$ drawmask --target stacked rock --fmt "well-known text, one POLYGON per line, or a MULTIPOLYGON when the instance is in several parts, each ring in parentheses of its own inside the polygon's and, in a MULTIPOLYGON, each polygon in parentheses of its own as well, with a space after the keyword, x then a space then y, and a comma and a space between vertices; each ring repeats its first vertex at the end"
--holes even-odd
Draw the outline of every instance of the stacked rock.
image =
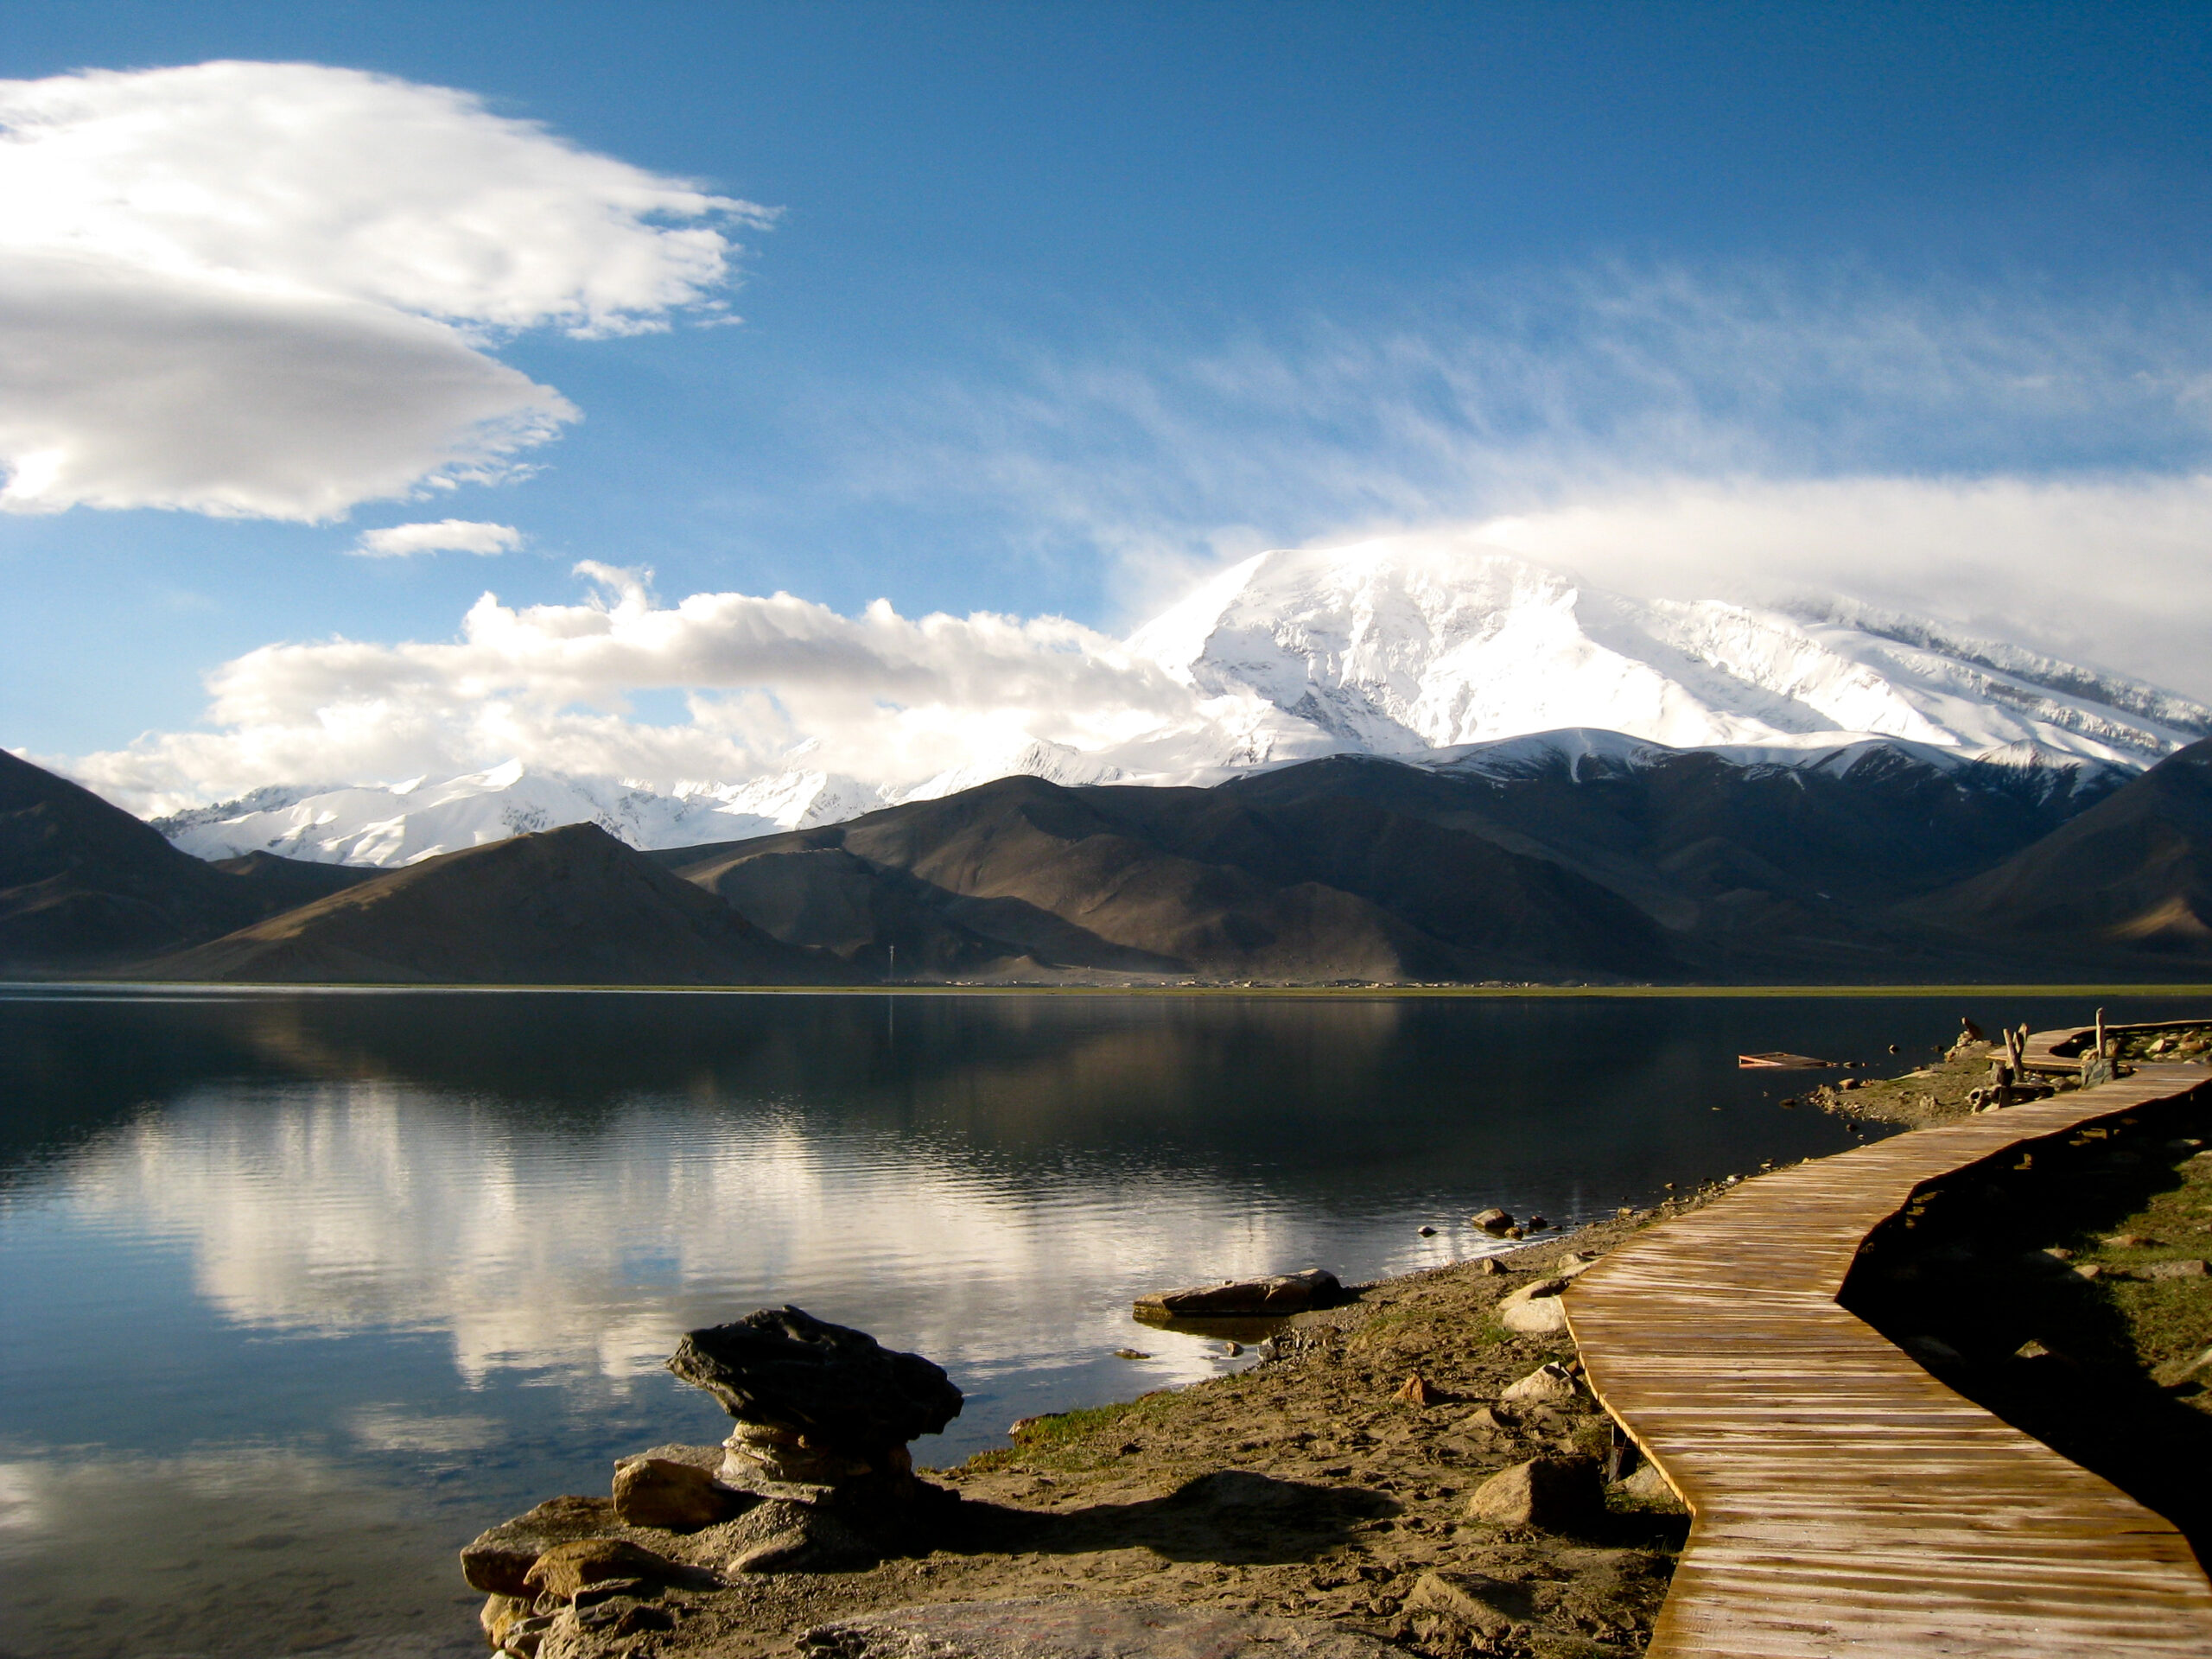
POLYGON ((715 1395, 735 1420, 719 1473, 723 1484, 763 1497, 836 1510, 849 1516, 878 1516, 911 1503, 918 1491, 906 1442, 944 1428, 962 1409, 963 1396, 940 1368, 921 1356, 887 1350, 864 1332, 827 1323, 789 1306, 757 1311, 741 1321, 688 1332, 666 1365, 677 1376, 715 1395))

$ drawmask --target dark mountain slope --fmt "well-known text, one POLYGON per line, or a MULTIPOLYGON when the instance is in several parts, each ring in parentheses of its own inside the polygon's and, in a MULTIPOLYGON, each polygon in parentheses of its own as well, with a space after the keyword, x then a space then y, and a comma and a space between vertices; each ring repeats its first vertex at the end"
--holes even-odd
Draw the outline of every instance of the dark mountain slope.
POLYGON ((1370 758, 1338 758, 1237 780, 1214 792, 1277 810, 1349 796, 1401 816, 1417 817, 1563 866, 1627 899, 1668 931, 1671 950, 1706 974, 1723 978, 1785 976, 1893 976, 1901 970, 1963 969, 1958 943, 1891 915, 1897 902, 1955 881, 2028 846, 2077 813, 2107 785, 2077 789, 2075 777, 1980 764, 1944 769, 1902 749, 1873 745, 1827 767, 1741 766, 1709 754, 1684 753, 1630 768, 1596 756, 1541 753, 1514 772, 1433 772, 1370 758))
POLYGON ((946 798, 893 808, 842 824, 744 842, 654 855, 674 871, 720 893, 777 935, 874 962, 893 944, 913 970, 957 976, 1016 964, 1213 977, 1405 979, 1653 975, 1670 965, 1655 926, 1631 906, 1575 874, 1436 823, 1335 795, 1283 810, 1256 810, 1225 790, 1107 787, 1069 790, 1032 778, 1007 778, 946 798))
POLYGON ((2118 950, 2212 961, 2212 740, 2203 740, 2172 755, 2056 831, 1997 867, 1914 907, 1915 913, 1954 931, 2079 945, 2106 957, 2118 950))
POLYGON ((725 905, 590 824, 579 824, 454 852, 386 874, 153 964, 150 977, 276 982, 524 983, 821 983, 850 977, 841 963, 769 938, 725 905))
POLYGON ((225 933, 366 874, 258 855, 218 868, 182 853, 144 823, 65 779, 0 751, 0 971, 46 973, 97 968, 152 956, 225 933))

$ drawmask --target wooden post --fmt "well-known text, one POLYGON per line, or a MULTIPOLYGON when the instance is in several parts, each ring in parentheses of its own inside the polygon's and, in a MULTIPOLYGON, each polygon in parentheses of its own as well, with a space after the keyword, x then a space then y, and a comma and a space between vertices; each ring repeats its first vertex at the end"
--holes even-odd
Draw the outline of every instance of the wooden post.
POLYGON ((2100 1059, 2106 1057, 2107 1033, 2106 1028, 2106 1010, 2100 1007, 2095 1013, 2095 1054, 2100 1059))

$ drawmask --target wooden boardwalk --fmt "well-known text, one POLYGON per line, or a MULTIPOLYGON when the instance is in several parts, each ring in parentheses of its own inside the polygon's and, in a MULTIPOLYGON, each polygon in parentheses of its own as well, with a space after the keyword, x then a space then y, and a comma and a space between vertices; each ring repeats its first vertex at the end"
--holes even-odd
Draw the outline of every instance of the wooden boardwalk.
POLYGON ((1589 1268, 1565 1295, 1567 1317, 1595 1394, 1691 1507, 1693 1527, 1649 1649, 1651 1657, 1968 1655, 2016 1659, 2037 1656, 2212 1656, 2212 1586, 2177 1529, 2105 1482, 1955 1394, 1835 1301, 1862 1240, 1933 1178, 2212 1082, 2202 1066, 2145 1064, 2131 1077, 2091 1090, 1934 1127, 1754 1179, 1710 1206, 1662 1224, 1589 1268))

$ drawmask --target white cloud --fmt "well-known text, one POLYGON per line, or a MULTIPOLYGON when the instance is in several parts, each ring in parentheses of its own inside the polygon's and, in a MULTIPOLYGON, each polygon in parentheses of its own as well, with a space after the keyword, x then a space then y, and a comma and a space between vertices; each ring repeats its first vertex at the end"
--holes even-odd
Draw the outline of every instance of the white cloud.
POLYGON ((731 226, 766 222, 766 211, 577 149, 533 124, 493 115, 468 93, 314 64, 222 63, 0 83, 0 509, 142 506, 311 521, 339 515, 357 502, 511 474, 517 456, 577 416, 565 399, 488 355, 499 333, 549 325, 585 336, 658 327, 685 308, 716 312, 734 275, 731 226))
POLYGON ((387 558, 444 551, 465 552, 482 556, 493 556, 518 548, 523 541, 520 531, 510 525, 447 518, 433 523, 406 524, 365 531, 351 551, 361 556, 387 558))
POLYGON ((580 604, 509 607, 487 593, 467 613, 458 641, 385 645, 342 640, 264 646, 225 664, 210 675, 212 732, 165 734, 70 764, 71 773, 138 810, 156 811, 276 783, 452 775, 512 756, 553 772, 631 777, 664 787, 687 778, 734 781, 775 770, 803 745, 808 767, 903 785, 1036 740, 1090 751, 1224 720, 1220 709, 1204 714, 1189 690, 1115 640, 1061 618, 935 614, 908 620, 880 600, 852 618, 788 594, 695 594, 670 607, 654 600, 643 574, 588 563, 577 568, 600 591, 580 604), (671 687, 686 693, 689 719, 674 726, 631 719, 633 694, 671 687))

